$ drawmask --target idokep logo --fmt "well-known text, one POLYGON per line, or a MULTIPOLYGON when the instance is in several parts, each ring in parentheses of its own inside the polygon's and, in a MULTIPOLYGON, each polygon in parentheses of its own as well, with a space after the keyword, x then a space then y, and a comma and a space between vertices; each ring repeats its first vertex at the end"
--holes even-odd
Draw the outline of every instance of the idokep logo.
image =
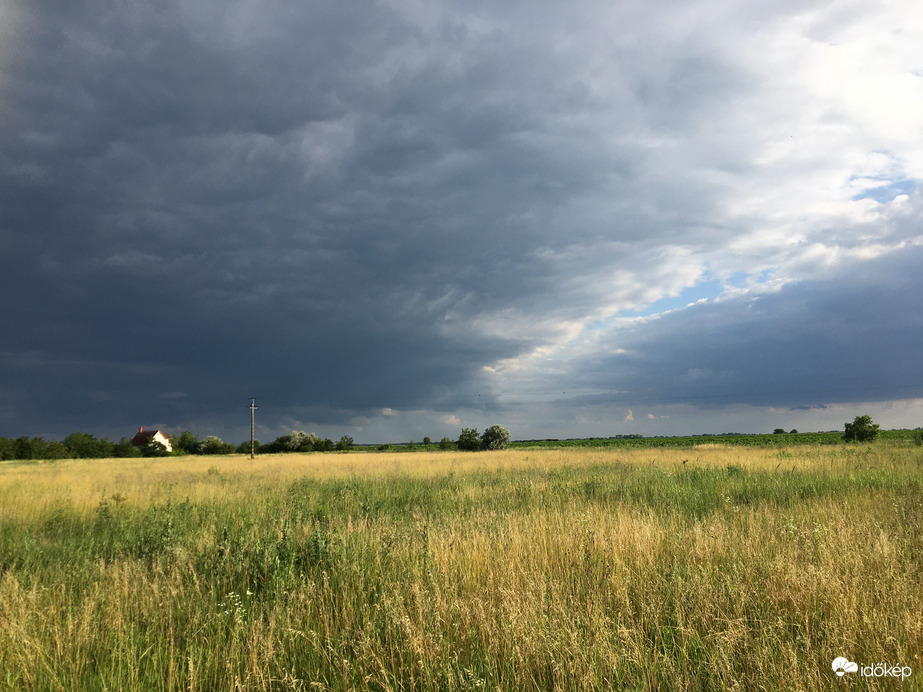
POLYGON ((845 675, 845 673, 853 673, 858 671, 858 666, 855 662, 851 662, 844 657, 836 657, 832 663, 832 667, 837 676, 841 677, 845 675))
POLYGON ((832 667, 837 676, 842 677, 848 673, 858 673, 862 677, 894 677, 903 680, 912 675, 912 670, 909 666, 893 665, 879 663, 872 665, 861 665, 850 661, 844 657, 836 657, 832 663, 832 667))

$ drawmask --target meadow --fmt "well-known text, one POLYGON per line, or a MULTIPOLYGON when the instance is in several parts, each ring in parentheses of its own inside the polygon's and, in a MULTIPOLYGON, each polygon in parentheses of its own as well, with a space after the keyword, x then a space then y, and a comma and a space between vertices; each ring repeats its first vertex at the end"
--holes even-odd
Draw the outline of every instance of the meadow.
POLYGON ((684 448, 550 448, 479 452, 361 453, 25 462, 0 462, 0 690, 708 690, 923 689, 923 448, 887 439, 873 444, 748 447, 715 444, 684 448), (830 663, 840 655, 861 665, 887 664, 913 670, 907 678, 835 675, 830 663))

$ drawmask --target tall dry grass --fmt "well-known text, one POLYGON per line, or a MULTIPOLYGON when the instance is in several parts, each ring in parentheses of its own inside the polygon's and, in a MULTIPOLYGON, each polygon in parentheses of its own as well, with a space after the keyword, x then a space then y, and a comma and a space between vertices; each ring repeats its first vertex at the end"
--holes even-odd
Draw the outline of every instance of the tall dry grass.
POLYGON ((257 458, 78 461, 0 466, 0 683, 8 689, 221 689, 454 690, 483 689, 829 689, 860 685, 923 690, 923 459, 918 448, 885 445, 760 450, 716 447, 679 450, 554 450, 481 453, 315 455, 257 458), (910 665, 915 673, 906 681, 837 678, 830 662, 841 654, 856 662, 910 665))

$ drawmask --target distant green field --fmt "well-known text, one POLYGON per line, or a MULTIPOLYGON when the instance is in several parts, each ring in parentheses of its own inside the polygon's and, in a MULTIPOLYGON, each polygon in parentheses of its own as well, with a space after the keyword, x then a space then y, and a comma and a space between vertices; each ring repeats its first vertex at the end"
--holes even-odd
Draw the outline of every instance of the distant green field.
MULTIPOLYGON (((684 436, 675 437, 607 438, 572 439, 564 440, 537 440, 516 442, 513 446, 524 447, 617 447, 624 448, 685 447, 720 444, 726 445, 763 446, 787 446, 805 444, 837 444, 843 442, 843 432, 817 432, 819 433, 747 434, 684 436)), ((890 431, 889 436, 882 435, 881 439, 904 439, 903 433, 907 433, 906 438, 911 439, 910 431, 890 431)))
MULTIPOLYGON (((581 447, 592 448, 680 448, 714 444, 763 447, 782 447, 796 445, 826 445, 847 444, 843 439, 843 431, 798 433, 705 435, 669 437, 623 437, 564 439, 518 440, 511 443, 511 449, 568 448, 581 447)), ((879 441, 913 441, 916 430, 882 430, 879 435, 879 441)), ((391 444, 386 446, 388 451, 438 451, 438 445, 415 444, 411 447, 405 444, 391 444)), ((356 448, 365 451, 377 451, 377 446, 370 445, 356 448)))

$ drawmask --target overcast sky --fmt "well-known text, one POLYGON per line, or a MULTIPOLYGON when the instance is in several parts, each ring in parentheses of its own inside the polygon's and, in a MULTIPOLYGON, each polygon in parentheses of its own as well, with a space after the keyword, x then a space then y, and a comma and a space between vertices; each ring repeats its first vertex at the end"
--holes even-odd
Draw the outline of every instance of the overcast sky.
POLYGON ((0 435, 60 438, 77 429, 118 439, 144 427, 216 435, 236 443, 249 437, 249 396, 258 396, 257 436, 267 442, 294 429, 369 443, 458 436, 460 428, 504 424, 514 438, 828 430, 867 412, 885 428, 923 426, 923 4, 909 1, 715 0, 301 2, 280 1, 0 0, 0 435))

